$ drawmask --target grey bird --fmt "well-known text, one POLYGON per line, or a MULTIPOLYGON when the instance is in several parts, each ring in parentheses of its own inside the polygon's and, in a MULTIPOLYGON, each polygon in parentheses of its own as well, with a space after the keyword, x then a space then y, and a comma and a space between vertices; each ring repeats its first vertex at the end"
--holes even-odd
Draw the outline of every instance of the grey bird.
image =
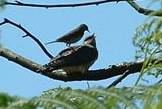
POLYGON ((89 32, 88 26, 86 24, 82 24, 80 25, 69 32, 65 34, 59 38, 54 41, 49 42, 45 43, 46 45, 57 42, 62 42, 66 43, 67 46, 69 46, 73 43, 75 43, 79 41, 83 36, 85 31, 88 31, 89 32))
POLYGON ((96 42, 94 34, 86 38, 85 39, 83 44, 82 45, 74 46, 68 48, 63 50, 47 64, 43 65, 47 68, 47 71, 51 71, 55 70, 62 69, 68 74, 77 73, 75 72, 85 73, 93 63, 97 60, 98 56, 98 51, 96 47, 96 42))

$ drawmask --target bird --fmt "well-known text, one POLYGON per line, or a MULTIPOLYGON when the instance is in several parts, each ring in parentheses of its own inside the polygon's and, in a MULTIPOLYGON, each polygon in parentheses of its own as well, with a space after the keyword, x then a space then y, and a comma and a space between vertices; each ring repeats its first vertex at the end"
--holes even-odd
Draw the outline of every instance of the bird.
POLYGON ((65 34, 59 38, 54 41, 48 42, 44 44, 46 45, 57 42, 62 42, 66 43, 66 46, 70 47, 71 44, 74 43, 78 42, 83 36, 85 31, 88 31, 89 32, 88 26, 85 24, 80 24, 80 25, 69 32, 65 34))
POLYGON ((47 71, 52 71, 60 69, 62 69, 68 74, 73 74, 77 72, 84 73, 86 73, 91 65, 93 65, 96 60, 97 60, 98 56, 98 51, 96 45, 95 35, 93 34, 85 38, 83 44, 75 46, 70 47, 65 49, 60 52, 54 58, 53 57, 49 63, 44 65, 45 68, 46 66, 47 71))

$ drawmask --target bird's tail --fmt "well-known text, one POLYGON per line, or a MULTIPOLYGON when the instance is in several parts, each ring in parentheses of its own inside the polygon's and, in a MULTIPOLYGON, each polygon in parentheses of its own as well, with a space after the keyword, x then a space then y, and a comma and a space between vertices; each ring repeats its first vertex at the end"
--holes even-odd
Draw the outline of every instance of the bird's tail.
POLYGON ((57 42, 58 41, 53 41, 45 43, 45 45, 46 45, 57 42))

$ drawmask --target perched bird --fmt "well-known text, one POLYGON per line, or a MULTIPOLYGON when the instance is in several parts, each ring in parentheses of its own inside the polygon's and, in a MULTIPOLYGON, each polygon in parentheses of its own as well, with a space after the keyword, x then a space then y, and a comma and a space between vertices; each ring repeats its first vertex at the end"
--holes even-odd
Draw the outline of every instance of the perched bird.
POLYGON ((98 57, 98 51, 96 47, 96 43, 94 34, 90 36, 86 38, 85 37, 84 43, 81 45, 70 47, 61 51, 58 55, 51 60, 48 64, 44 65, 47 69, 47 71, 51 71, 55 70, 62 69, 68 74, 70 74, 78 72, 85 73, 89 68, 96 60, 98 57))
POLYGON ((59 38, 54 41, 49 42, 45 43, 46 45, 49 44, 57 42, 62 42, 66 43, 67 46, 70 46, 70 44, 78 42, 83 36, 85 31, 88 31, 89 33, 88 26, 86 24, 82 24, 80 25, 69 32, 65 34, 59 38))

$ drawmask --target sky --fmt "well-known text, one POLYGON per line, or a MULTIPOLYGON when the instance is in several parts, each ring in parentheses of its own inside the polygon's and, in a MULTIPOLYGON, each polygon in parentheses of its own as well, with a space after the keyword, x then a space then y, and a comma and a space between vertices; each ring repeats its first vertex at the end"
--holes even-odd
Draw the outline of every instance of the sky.
MULTIPOLYGON (((106 68, 110 65, 125 62, 130 62, 134 61, 135 52, 135 48, 132 43, 132 38, 136 28, 146 20, 147 16, 142 15, 137 12, 126 2, 121 2, 117 3, 112 3, 102 4, 98 6, 77 7, 73 8, 53 8, 49 9, 41 8, 21 7, 11 6, 6 6, 5 9, 0 11, 0 22, 2 22, 3 18, 7 18, 15 22, 20 24, 44 43, 50 41, 54 40, 63 34, 67 32, 78 25, 83 23, 87 24, 91 33, 86 32, 82 40, 77 43, 78 44, 82 43, 85 37, 92 33, 96 34, 97 47, 99 52, 99 56, 97 61, 95 63, 90 69, 106 68)), ((37 74, 12 62, 0 56, 0 92, 6 92, 12 95, 18 95, 27 97, 31 97, 35 96, 40 95, 42 91, 45 91, 49 89, 60 87, 68 87, 86 89, 87 87, 86 81, 64 82, 56 80, 51 79, 47 77, 37 74)), ((24 38, 20 37, 25 34, 20 30, 8 24, 0 27, 1 33, 0 43, 5 47, 25 57, 41 64, 45 64, 49 62, 49 59, 34 41, 28 37, 24 38)), ((56 43, 47 46, 46 45, 47 49, 55 55, 60 51, 66 47, 64 43, 56 43)), ((118 77, 115 77, 104 80, 96 81, 90 81, 89 83, 91 87, 100 86, 107 86, 118 77)), ((133 74, 135 75, 130 75, 117 86, 130 86, 134 84, 139 74, 133 74)), ((145 0, 141 1, 137 3, 144 4, 145 0)), ((70 0, 67 2, 76 2, 76 0, 70 0)), ((23 0, 25 2, 29 2, 33 0, 23 0)), ((38 2, 45 3, 40 0, 37 0, 37 4, 38 2)), ((65 1, 63 0, 58 1, 63 3, 65 1)))

